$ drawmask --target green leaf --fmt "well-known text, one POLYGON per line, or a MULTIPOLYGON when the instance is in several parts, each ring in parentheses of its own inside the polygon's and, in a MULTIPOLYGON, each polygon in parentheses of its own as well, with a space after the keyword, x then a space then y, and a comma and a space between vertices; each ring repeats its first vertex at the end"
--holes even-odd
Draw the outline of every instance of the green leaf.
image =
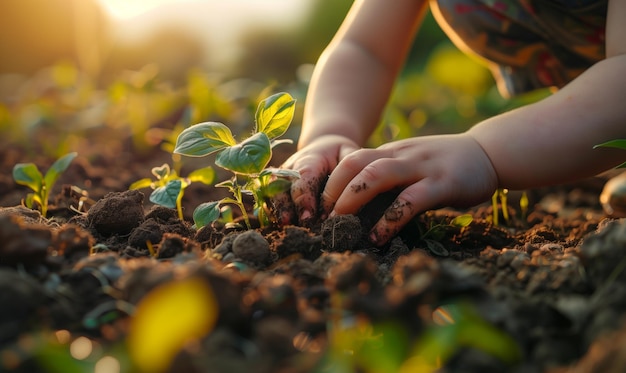
POLYGON ((220 201, 212 201, 203 203, 197 206, 193 213, 193 218, 195 225, 198 229, 218 219, 220 215, 220 201))
POLYGON ((150 187, 152 186, 152 180, 148 178, 144 178, 142 179, 137 181, 131 184, 129 187, 130 190, 140 189, 150 187))
POLYGON ((221 167, 234 172, 247 175, 255 174, 261 172, 266 166, 271 158, 271 148, 268 136, 264 132, 260 132, 253 135, 239 144, 227 148, 218 154, 214 163, 221 167))
POLYGON ((271 167, 273 168, 267 168, 261 171, 259 175, 261 177, 269 175, 273 175, 278 177, 293 178, 297 179, 300 178, 300 174, 297 170, 287 169, 277 168, 271 167))
POLYGON ((162 180, 166 178, 170 175, 170 166, 166 163, 165 162, 162 166, 158 167, 153 167, 151 171, 151 172, 158 180, 162 180))
POLYGON ((263 188, 263 196, 267 198, 273 197, 280 193, 284 192, 290 189, 291 185, 291 181, 284 179, 281 178, 271 181, 267 186, 263 188))
POLYGON ((295 104, 296 100, 291 97, 288 93, 281 92, 273 95, 260 102, 255 115, 256 123, 256 132, 263 132, 271 139, 277 138, 286 132, 293 118, 295 110, 295 104))
POLYGON ((197 157, 204 156, 236 144, 236 142, 229 128, 222 123, 214 122, 204 122, 192 126, 182 131, 179 135, 177 139, 175 148, 173 152, 184 155, 197 157))
POLYGON ((77 156, 77 152, 73 152, 67 154, 55 161, 46 173, 44 179, 44 183, 50 191, 56 182, 60 176, 69 166, 73 159, 77 156))
POLYGON ((200 182, 207 185, 211 185, 215 178, 215 171, 210 167, 207 167, 195 170, 187 176, 190 182, 200 182))
POLYGON ((182 189, 182 183, 180 179, 169 181, 165 186, 156 189, 150 194, 149 200, 153 203, 169 208, 176 208, 177 204, 177 199, 182 189))
POLYGON ((457 227, 465 227, 470 225, 473 220, 473 218, 471 214, 465 214, 455 217, 450 223, 450 225, 457 227))
POLYGON ((599 144, 595 145, 593 148, 595 149, 599 147, 606 147, 613 148, 626 149, 626 139, 614 139, 616 140, 612 140, 599 144))
POLYGON ((42 187, 43 177, 41 173, 38 169, 36 165, 32 163, 19 163, 14 166, 12 174, 14 179, 17 184, 24 185, 36 192, 41 191, 42 187))

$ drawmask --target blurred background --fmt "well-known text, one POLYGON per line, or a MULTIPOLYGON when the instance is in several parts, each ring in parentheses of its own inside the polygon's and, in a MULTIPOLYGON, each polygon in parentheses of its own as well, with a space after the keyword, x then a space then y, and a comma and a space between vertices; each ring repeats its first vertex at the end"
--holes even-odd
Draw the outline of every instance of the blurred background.
MULTIPOLYGON (((147 154, 156 147, 169 151, 177 133, 191 124, 211 120, 223 122, 237 130, 252 127, 251 119, 258 101, 277 91, 287 91, 298 99, 298 115, 302 110, 311 71, 319 55, 334 34, 352 2, 347 0, 21 0, 3 2, 0 18, 0 145, 13 146, 53 157, 75 149, 88 156, 104 143, 111 152, 129 151, 147 154)), ((497 92, 490 74, 481 64, 459 52, 447 39, 429 15, 413 50, 378 130, 371 140, 373 146, 389 140, 421 134, 462 131, 483 118, 521 104, 536 97, 505 101, 497 92)), ((301 118, 297 116, 289 136, 297 140, 301 118)))

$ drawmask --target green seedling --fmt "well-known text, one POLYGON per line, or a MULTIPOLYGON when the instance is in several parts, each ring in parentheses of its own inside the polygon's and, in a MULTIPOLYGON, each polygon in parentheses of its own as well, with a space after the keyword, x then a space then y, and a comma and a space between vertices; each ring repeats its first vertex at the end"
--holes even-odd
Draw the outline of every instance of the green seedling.
POLYGON ((54 185, 63 172, 68 168, 73 159, 77 156, 77 152, 72 152, 61 157, 55 161, 44 175, 40 171, 34 163, 19 163, 14 166, 12 174, 14 179, 17 184, 24 185, 34 191, 26 196, 22 203, 27 207, 32 209, 37 208, 41 211, 42 216, 46 217, 48 209, 48 203, 49 195, 54 185))
POLYGON ((289 189, 292 178, 299 178, 299 173, 292 170, 273 168, 266 168, 272 156, 272 149, 278 144, 291 142, 291 140, 279 139, 287 130, 293 118, 295 107, 295 100, 287 93, 277 93, 263 100, 258 105, 255 116, 256 125, 253 134, 241 142, 236 141, 230 129, 224 124, 217 122, 205 122, 194 125, 181 132, 177 139, 174 153, 187 156, 198 157, 216 153, 215 165, 233 173, 233 177, 215 185, 229 189, 233 197, 228 197, 218 201, 204 203, 198 206, 194 212, 194 223, 199 228, 219 218, 221 204, 235 204, 241 211, 248 230, 251 226, 244 201, 244 195, 251 195, 254 201, 253 212, 258 218, 262 226, 269 224, 269 215, 267 211, 267 201, 274 196, 289 189))
MULTIPOLYGON (((594 146, 593 148, 595 149, 600 147, 613 148, 621 149, 626 150, 626 139, 615 139, 617 140, 613 140, 602 143, 594 146)), ((615 167, 618 168, 626 168, 626 162, 625 162, 615 167)))
POLYGON ((210 167, 201 168, 192 172, 186 177, 180 177, 176 171, 171 169, 167 163, 161 166, 152 168, 151 172, 155 176, 155 180, 148 178, 141 179, 131 185, 128 189, 140 189, 149 187, 153 190, 149 198, 150 202, 169 208, 176 208, 180 219, 183 220, 182 199, 184 195, 184 191, 192 182, 200 182, 207 185, 211 185, 215 178, 215 171, 210 167))
POLYGON ((439 256, 448 256, 449 254, 448 250, 444 247, 441 241, 444 237, 447 230, 452 227, 460 228, 469 226, 473 220, 472 214, 463 214, 454 218, 447 224, 430 222, 427 230, 423 230, 422 226, 418 226, 420 230, 420 238, 426 245, 430 251, 439 256))
POLYGON ((510 217, 509 219, 508 206, 507 200, 508 194, 508 189, 500 188, 493 193, 492 198, 492 208, 493 224, 498 227, 499 223, 499 217, 498 198, 500 201, 500 207, 502 211, 502 214, 507 225, 509 223, 510 217))

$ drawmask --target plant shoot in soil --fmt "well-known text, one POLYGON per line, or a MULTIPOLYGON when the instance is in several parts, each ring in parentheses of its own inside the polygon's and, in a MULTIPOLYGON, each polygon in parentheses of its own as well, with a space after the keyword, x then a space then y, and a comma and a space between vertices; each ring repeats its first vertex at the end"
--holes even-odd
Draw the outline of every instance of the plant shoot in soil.
POLYGON ((194 222, 198 228, 220 218, 220 204, 235 204, 241 211, 248 230, 251 226, 243 199, 244 194, 252 195, 254 202, 253 211, 262 226, 269 224, 269 215, 267 211, 266 202, 272 197, 289 189, 291 183, 290 179, 299 177, 299 173, 292 170, 273 168, 266 168, 272 156, 272 149, 279 144, 292 142, 289 139, 277 139, 286 132, 293 118, 296 100, 290 95, 284 92, 275 94, 261 101, 256 109, 255 120, 256 124, 253 135, 238 143, 229 128, 221 122, 205 122, 194 125, 180 132, 173 153, 187 156, 198 157, 216 153, 215 165, 234 173, 233 177, 217 184, 215 186, 227 188, 233 196, 217 201, 204 203, 198 206, 194 212, 194 222), (243 184, 238 178, 243 178, 243 184))
POLYGON ((148 199, 153 203, 169 208, 176 208, 180 219, 183 220, 182 199, 184 195, 184 191, 192 182, 200 182, 207 185, 211 185, 215 177, 215 172, 211 167, 207 167, 195 170, 186 177, 180 177, 174 169, 173 171, 167 163, 161 166, 152 168, 151 172, 156 177, 154 181, 149 178, 139 180, 131 185, 128 189, 139 189, 149 187, 153 189, 153 191, 148 199))
POLYGON ((55 161, 44 175, 40 171, 34 163, 20 163, 15 165, 12 172, 13 178, 17 184, 24 185, 33 190, 33 193, 29 193, 23 201, 24 206, 32 209, 37 208, 41 211, 42 216, 46 217, 48 209, 48 201, 50 193, 54 185, 63 172, 68 168, 73 159, 77 156, 77 152, 72 152, 61 157, 55 161))

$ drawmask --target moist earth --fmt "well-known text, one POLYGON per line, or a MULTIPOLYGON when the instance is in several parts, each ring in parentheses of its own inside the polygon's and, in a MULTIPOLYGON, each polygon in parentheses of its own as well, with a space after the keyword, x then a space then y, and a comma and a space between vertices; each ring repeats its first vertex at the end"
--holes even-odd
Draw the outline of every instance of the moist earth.
MULTIPOLYGON (((493 225, 493 206, 486 204, 463 210, 440 209, 421 214, 383 248, 368 244, 367 233, 383 209, 375 203, 390 201, 387 195, 365 207, 358 215, 337 216, 310 227, 288 226, 242 230, 240 225, 217 223, 197 230, 188 219, 180 220, 175 210, 149 205, 145 191, 126 191, 130 175, 93 194, 88 205, 76 209, 84 198, 67 184, 61 187, 47 219, 10 199, 26 190, 0 179, 4 195, 0 216, 0 372, 52 372, 40 357, 53 348, 61 356, 69 356, 70 343, 53 338, 57 331, 67 331, 73 340, 84 336, 99 345, 95 355, 119 354, 141 301, 158 286, 197 278, 210 287, 218 313, 213 327, 194 342, 184 346, 162 372, 311 372, 327 370, 360 372, 417 371, 426 364, 442 372, 626 372, 626 325, 626 220, 607 218, 597 200, 606 178, 598 177, 574 184, 528 191, 531 202, 528 212, 519 207, 519 194, 511 193, 507 209, 509 219, 499 212, 500 225, 493 225), (454 218, 468 213, 473 218, 467 226, 454 225, 454 218)), ((64 180, 76 185, 89 174, 89 164, 85 162, 64 180)), ((190 190, 187 201, 192 207, 208 196, 190 190)), ((123 364, 123 371, 133 372, 137 369, 123 364)))

